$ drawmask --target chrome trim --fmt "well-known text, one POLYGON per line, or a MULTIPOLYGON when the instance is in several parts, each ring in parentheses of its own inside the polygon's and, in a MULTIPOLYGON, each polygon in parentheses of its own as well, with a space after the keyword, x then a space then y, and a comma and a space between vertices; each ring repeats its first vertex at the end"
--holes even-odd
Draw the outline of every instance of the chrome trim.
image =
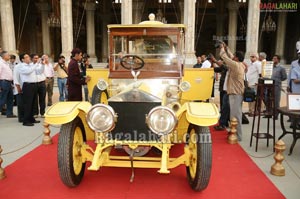
MULTIPOLYGON (((114 129, 115 125, 115 123, 117 120, 117 116, 114 111, 112 107, 108 105, 99 103, 91 107, 87 114, 86 119, 88 124, 91 129, 97 132, 104 132, 102 133, 108 132, 114 129), (103 118, 109 121, 105 121, 107 124, 99 126, 96 126, 98 125, 92 122, 96 122, 95 121, 93 117, 100 117, 106 116, 110 118, 103 118), (97 115, 101 110, 104 111, 109 111, 105 113, 109 113, 106 115, 97 115)), ((104 122, 103 121, 99 121, 102 122, 104 122)))
POLYGON ((106 90, 108 86, 108 83, 103 79, 99 79, 96 85, 97 85, 97 88, 102 91, 106 90))
POLYGON ((191 85, 188 81, 184 81, 180 83, 179 87, 182 92, 186 92, 190 90, 191 86, 191 85))
POLYGON ((160 106, 153 108, 146 116, 146 122, 151 131, 159 135, 166 135, 170 133, 174 130, 176 126, 178 121, 176 116, 174 112, 171 108, 164 106, 160 106), (168 129, 164 132, 161 131, 154 128, 151 123, 151 117, 158 111, 165 111, 171 114, 172 118, 173 118, 173 122, 171 128, 168 129))

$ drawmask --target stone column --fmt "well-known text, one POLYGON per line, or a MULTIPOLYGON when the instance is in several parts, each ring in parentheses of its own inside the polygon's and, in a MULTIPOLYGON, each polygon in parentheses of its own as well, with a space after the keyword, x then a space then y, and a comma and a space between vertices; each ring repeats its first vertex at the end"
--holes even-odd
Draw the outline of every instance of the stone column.
MULTIPOLYGON (((31 15, 33 16, 28 16, 27 20, 33 22, 31 23, 29 23, 27 27, 30 32, 31 33, 23 34, 24 38, 28 38, 28 46, 30 46, 29 51, 30 52, 38 53, 37 48, 37 41, 40 41, 37 39, 38 35, 37 34, 40 30, 36 27, 36 23, 34 23, 37 19, 36 16, 35 16, 31 15)), ((42 51, 43 53, 45 52, 43 51, 42 51)))
MULTIPOLYGON (((102 1, 103 5, 103 10, 101 10, 101 27, 102 25, 101 31, 102 29, 101 36, 102 36, 101 41, 102 41, 101 46, 101 52, 102 62, 104 62, 106 63, 108 59, 108 35, 107 30, 108 32, 107 25, 108 25, 111 18, 111 14, 110 11, 112 7, 112 6, 111 2, 107 1, 102 1)), ((99 61, 101 62, 100 59, 99 61)))
POLYGON ((224 1, 219 1, 221 2, 216 2, 216 23, 217 21, 216 34, 218 36, 225 36, 223 35, 224 31, 224 23, 225 17, 224 19, 225 12, 224 14, 225 10, 224 1))
POLYGON ((41 11, 41 15, 42 33, 42 38, 43 50, 43 54, 48 54, 50 56, 51 49, 50 44, 50 40, 49 27, 47 22, 48 18, 49 10, 49 6, 48 2, 40 2, 42 3, 38 3, 38 7, 39 7, 41 11))
POLYGON ((86 3, 86 16, 87 34, 87 53, 89 54, 91 63, 95 63, 97 62, 97 58, 95 52, 95 17, 94 12, 95 14, 96 4, 93 2, 90 2, 86 3))
POLYGON ((179 1, 178 3, 180 11, 180 23, 183 24, 184 24, 184 4, 183 0, 179 1))
POLYGON ((145 5, 145 3, 144 2, 139 0, 135 0, 134 4, 133 5, 133 24, 137 24, 141 22, 142 18, 142 14, 143 8, 145 5))
MULTIPOLYGON (((225 17, 224 19, 225 7, 225 2, 223 1, 217 1, 216 3, 215 1, 216 11, 216 37, 213 36, 212 39, 215 43, 216 40, 223 40, 224 38, 224 23, 225 17)), ((216 49, 215 56, 218 60, 219 58, 219 49, 216 49)))
MULTIPOLYGON (((0 47, 2 48, 3 45, 2 40, 2 31, 0 31, 0 47)), ((0 23, 1 25, 1 21, 0 19, 0 23)))
POLYGON ((132 24, 132 0, 122 0, 121 7, 121 24, 132 24))
POLYGON ((16 48, 16 44, 15 33, 13 13, 12 0, 0 0, 0 10, 1 18, 2 38, 2 44, 1 48, 4 50, 8 51, 10 53, 15 54, 17 53, 16 48))
POLYGON ((280 12, 278 15, 277 29, 276 42, 276 51, 275 51, 277 55, 281 56, 281 63, 285 63, 284 54, 284 47, 286 35, 286 21, 287 13, 285 12, 280 12))
POLYGON ((185 56, 186 54, 185 61, 185 67, 192 67, 196 62, 195 49, 194 44, 195 46, 195 5, 196 1, 194 0, 185 0, 184 3, 184 23, 187 29, 186 28, 185 39, 185 56))
POLYGON ((62 56, 63 54, 66 58, 66 60, 67 62, 70 57, 70 55, 73 48, 73 30, 72 11, 72 0, 61 0, 60 3, 61 23, 61 29, 62 49, 62 56))
POLYGON ((102 62, 107 62, 109 54, 108 56, 108 32, 107 25, 110 23, 106 20, 105 20, 103 21, 102 22, 102 62))
POLYGON ((252 52, 257 52, 258 50, 259 29, 260 7, 260 0, 250 0, 252 1, 248 1, 248 13, 247 24, 246 47, 246 51, 245 58, 249 59, 249 54, 252 52))
POLYGON ((229 1, 227 5, 229 12, 229 19, 228 36, 228 46, 231 50, 233 52, 237 51, 236 50, 236 45, 237 27, 237 17, 238 7, 238 3, 231 0, 232 1, 229 1))

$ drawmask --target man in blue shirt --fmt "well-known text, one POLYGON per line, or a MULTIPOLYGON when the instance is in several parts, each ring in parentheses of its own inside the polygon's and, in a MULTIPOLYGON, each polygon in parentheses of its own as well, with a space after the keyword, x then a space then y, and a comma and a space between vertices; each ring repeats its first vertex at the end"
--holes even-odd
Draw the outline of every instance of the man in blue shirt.
POLYGON ((280 56, 278 55, 274 55, 273 58, 273 68, 272 77, 270 77, 274 80, 275 88, 275 103, 275 119, 279 118, 278 117, 278 113, 277 110, 280 106, 281 93, 281 89, 282 81, 286 80, 287 79, 287 75, 286 71, 284 67, 280 65, 280 56))
POLYGON ((293 93, 300 93, 300 50, 298 50, 297 55, 298 55, 298 59, 293 61, 291 64, 291 68, 289 76, 291 81, 290 84, 291 86, 290 91, 293 93))

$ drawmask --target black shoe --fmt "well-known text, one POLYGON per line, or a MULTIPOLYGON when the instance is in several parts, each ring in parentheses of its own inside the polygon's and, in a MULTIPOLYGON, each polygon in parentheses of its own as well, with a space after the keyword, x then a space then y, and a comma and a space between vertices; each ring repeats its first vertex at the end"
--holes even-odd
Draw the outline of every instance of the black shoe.
POLYGON ((34 123, 40 123, 40 121, 39 120, 35 120, 35 121, 32 122, 34 123))
POLYGON ((272 115, 266 115, 262 118, 272 118, 272 115))
POLYGON ((7 118, 16 118, 17 116, 13 114, 14 115, 8 115, 7 118))
POLYGON ((32 123, 23 123, 23 126, 34 126, 34 124, 32 123))
POLYGON ((224 126, 220 125, 216 126, 214 126, 214 129, 217 131, 222 131, 226 129, 224 126))

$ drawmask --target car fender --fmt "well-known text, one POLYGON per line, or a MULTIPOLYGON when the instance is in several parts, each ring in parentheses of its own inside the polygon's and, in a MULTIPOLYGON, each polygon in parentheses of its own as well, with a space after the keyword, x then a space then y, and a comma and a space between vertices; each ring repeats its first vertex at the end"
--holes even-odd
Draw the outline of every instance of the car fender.
POLYGON ((59 125, 60 124, 64 124, 69 122, 75 119, 79 114, 81 112, 87 113, 92 105, 88 102, 82 102, 76 101, 78 102, 59 102, 54 104, 50 107, 48 109, 45 114, 45 122, 49 124, 59 125))
POLYGON ((184 103, 182 107, 176 112, 177 117, 180 118, 184 113, 188 122, 194 124, 201 126, 209 126, 213 125, 217 123, 219 118, 219 111, 215 104, 211 103, 197 102, 186 102, 188 103, 184 103))

